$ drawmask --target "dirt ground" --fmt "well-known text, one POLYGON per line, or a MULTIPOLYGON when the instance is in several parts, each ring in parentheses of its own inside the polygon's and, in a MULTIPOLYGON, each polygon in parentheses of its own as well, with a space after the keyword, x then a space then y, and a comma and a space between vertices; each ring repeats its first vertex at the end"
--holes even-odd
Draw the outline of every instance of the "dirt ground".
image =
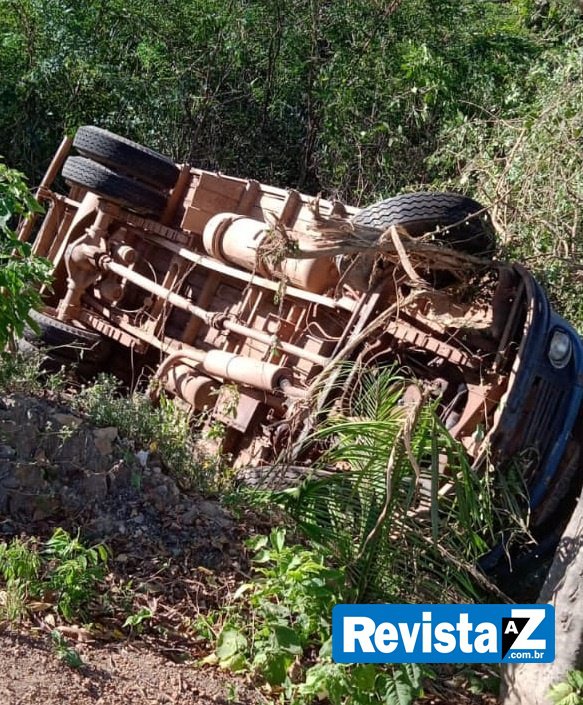
POLYGON ((76 671, 59 661, 47 636, 29 634, 5 633, 0 636, 0 704, 5 705, 59 705, 64 703, 80 705, 191 705, 207 703, 252 705, 267 702, 256 689, 242 680, 223 674, 211 668, 195 668, 191 665, 174 663, 138 643, 110 644, 99 646, 81 645, 76 646, 86 665, 76 671))

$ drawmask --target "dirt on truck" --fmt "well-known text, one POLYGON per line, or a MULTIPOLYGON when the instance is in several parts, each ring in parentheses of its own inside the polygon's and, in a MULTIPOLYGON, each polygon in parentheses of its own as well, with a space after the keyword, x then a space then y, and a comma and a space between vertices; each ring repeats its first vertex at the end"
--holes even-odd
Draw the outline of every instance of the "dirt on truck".
MULTIPOLYGON (((34 315, 47 345, 84 347, 83 362, 104 370, 113 363, 152 373, 152 390, 161 388, 203 416, 208 426, 218 421, 225 425, 224 451, 231 453, 238 467, 262 468, 291 446, 298 458, 314 415, 349 394, 359 370, 396 366, 411 378, 403 399, 414 404, 428 398, 436 399, 444 426, 465 446, 477 471, 488 462, 501 463, 520 456, 530 501, 531 531, 548 536, 560 531, 562 517, 581 484, 581 400, 583 393, 583 347, 574 329, 553 311, 543 290, 524 267, 492 260, 495 234, 486 207, 458 193, 419 192, 395 196, 362 209, 329 200, 184 165, 98 127, 86 126, 61 144, 37 193, 45 215, 22 224, 20 239, 34 238, 34 252, 52 262, 55 280, 43 292, 45 309, 34 315)), ((447 485, 446 467, 440 482, 447 485)))

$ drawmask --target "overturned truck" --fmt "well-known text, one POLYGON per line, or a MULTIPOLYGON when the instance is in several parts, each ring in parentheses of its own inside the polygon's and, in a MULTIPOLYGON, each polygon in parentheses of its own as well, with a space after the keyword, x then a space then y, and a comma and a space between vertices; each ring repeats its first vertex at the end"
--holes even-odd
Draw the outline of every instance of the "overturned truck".
POLYGON ((347 359, 366 367, 399 364, 415 383, 439 399, 440 416, 452 435, 463 443, 477 468, 484 460, 520 457, 530 498, 531 526, 535 534, 554 535, 558 517, 578 490, 581 478, 581 399, 583 392, 583 349, 576 331, 552 310, 544 291, 523 266, 492 262, 493 230, 486 208, 456 193, 412 193, 391 198, 361 210, 303 194, 184 165, 100 128, 87 126, 63 141, 37 193, 46 210, 40 223, 30 219, 20 230, 20 239, 34 239, 34 252, 52 261, 55 283, 44 291, 45 310, 36 317, 47 342, 58 345, 85 344, 85 360, 106 367, 108 354, 132 369, 154 370, 155 381, 194 410, 207 410, 207 423, 222 422, 226 428, 225 448, 241 466, 266 464, 300 429, 309 411, 298 412, 301 402, 336 361, 347 359), (59 191, 59 173, 70 188, 59 191))

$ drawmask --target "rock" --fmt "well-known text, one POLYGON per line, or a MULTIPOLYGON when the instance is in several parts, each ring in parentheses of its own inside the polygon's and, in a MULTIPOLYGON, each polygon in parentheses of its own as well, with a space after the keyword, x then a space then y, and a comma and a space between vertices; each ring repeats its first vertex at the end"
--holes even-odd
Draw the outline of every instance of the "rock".
POLYGON ((67 513, 76 512, 85 507, 87 503, 87 499, 75 490, 64 485, 60 490, 59 494, 62 505, 67 513))
POLYGON ((0 459, 6 460, 10 460, 15 458, 17 453, 15 449, 8 445, 0 444, 0 459))
POLYGON ((74 428, 75 429, 79 427, 84 421, 80 418, 71 414, 61 413, 57 412, 52 414, 52 418, 62 427, 74 428))
POLYGON ((195 520, 199 514, 197 507, 192 507, 183 514, 181 518, 182 523, 186 525, 192 525, 195 520))
POLYGON ((110 514, 103 514, 96 517, 89 525, 86 529, 87 536, 101 537, 113 534, 115 525, 113 518, 110 514))
POLYGON ((30 495, 29 493, 15 492, 9 496, 9 503, 11 515, 22 520, 28 520, 39 521, 48 518, 57 512, 60 507, 59 499, 50 495, 30 495))
POLYGON ((123 461, 119 461, 108 471, 107 479, 109 486, 111 492, 116 493, 130 485, 132 478, 132 469, 123 461))
POLYGON ((6 475, 0 480, 0 484, 3 488, 11 490, 15 490, 19 488, 19 483, 13 475, 6 475))
POLYGON ((206 518, 210 519, 224 529, 232 527, 233 521, 229 515, 218 503, 206 500, 202 500, 197 504, 200 514, 203 514, 206 518))
POLYGON ((42 470, 40 470, 38 466, 34 465, 18 463, 13 472, 13 478, 19 488, 25 489, 40 490, 45 489, 47 485, 42 470))
POLYGON ((48 459, 45 452, 43 448, 38 448, 34 456, 34 462, 39 465, 45 465, 49 463, 48 459))
POLYGON ((80 429, 64 441, 55 436, 59 442, 52 450, 48 447, 47 452, 54 462, 58 463, 64 472, 72 472, 80 467, 93 472, 106 472, 109 468, 111 461, 109 457, 98 451, 94 442, 93 433, 88 429, 80 429))
POLYGON ((0 514, 4 515, 7 514, 9 506, 9 494, 5 488, 0 486, 0 514))
POLYGON ((168 504, 168 488, 164 485, 160 485, 155 487, 148 493, 151 501, 155 508, 159 511, 163 511, 167 508, 168 504))
POLYGON ((86 476, 83 482, 83 493, 87 499, 100 501, 106 497, 108 492, 107 479, 106 475, 101 473, 94 473, 86 476))
POLYGON ((93 436, 96 449, 103 455, 110 455, 113 451, 113 442, 118 438, 118 429, 115 427, 107 427, 93 430, 93 436))
POLYGON ((140 450, 135 454, 142 468, 146 467, 149 456, 149 452, 144 450, 140 450))
POLYGON ((60 508, 60 502, 56 497, 44 495, 40 495, 34 498, 34 510, 32 516, 32 521, 40 521, 49 518, 58 512, 60 508))

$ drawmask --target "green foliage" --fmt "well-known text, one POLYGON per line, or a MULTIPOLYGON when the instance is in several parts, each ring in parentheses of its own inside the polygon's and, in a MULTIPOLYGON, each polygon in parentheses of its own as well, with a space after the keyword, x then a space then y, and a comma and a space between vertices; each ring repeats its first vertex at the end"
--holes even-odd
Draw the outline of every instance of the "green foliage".
POLYGON ((58 528, 46 543, 42 554, 47 562, 48 572, 45 587, 57 594, 57 608, 66 620, 72 620, 77 614, 82 614, 95 593, 96 587, 103 578, 108 557, 107 550, 102 544, 93 547, 87 548, 80 542, 79 537, 71 537, 64 529, 58 528))
POLYGON ((134 614, 128 616, 122 626, 125 627, 130 627, 138 633, 141 631, 145 623, 147 623, 152 619, 153 615, 152 609, 147 608, 142 608, 134 614))
POLYGON ((521 87, 523 95, 535 94, 527 104, 510 116, 503 111, 461 124, 444 137, 444 143, 432 159, 436 174, 453 168, 455 176, 447 186, 460 182, 484 202, 494 204, 493 211, 505 257, 525 262, 547 287, 552 298, 564 314, 583 331, 583 304, 578 292, 581 281, 580 262, 583 256, 583 240, 580 217, 583 189, 583 158, 580 147, 583 123, 580 107, 583 100, 583 47, 551 48, 531 69, 521 87))
POLYGON ((549 691, 548 696, 555 705, 583 705, 583 671, 573 670, 568 673, 564 682, 551 687, 549 691))
POLYGON ((30 193, 21 174, 0 163, 0 355, 7 344, 14 341, 14 337, 22 334, 25 324, 29 322, 28 313, 30 309, 40 307, 41 301, 35 286, 49 281, 49 263, 32 255, 30 245, 18 241, 11 226, 15 219, 25 217, 41 209, 30 193))
POLYGON ((99 124, 172 155, 177 160, 310 191, 321 190, 359 204, 408 188, 448 186, 472 192, 487 204, 496 202, 505 254, 532 262, 565 312, 583 326, 580 298, 576 295, 580 272, 571 263, 579 260, 580 150, 576 149, 580 125, 580 74, 583 25, 572 0, 481 2, 473 0, 343 0, 333 3, 316 0, 232 0, 170 0, 162 6, 152 0, 95 0, 73 4, 61 0, 0 0, 0 150, 13 164, 39 178, 62 135, 88 123, 99 124))
POLYGON ((5 109, 0 119, 0 133, 11 137, 0 148, 12 162, 38 176, 63 133, 85 123, 96 123, 197 164, 288 185, 334 191, 353 200, 390 193, 424 177, 423 159, 431 152, 441 129, 459 115, 472 117, 480 105, 489 111, 497 103, 515 104, 516 98, 508 86, 542 48, 528 25, 529 2, 477 3, 473 0, 341 1, 332 3, 315 0, 236 0, 230 2, 169 0, 162 6, 152 0, 114 0, 71 4, 60 0, 2 0, 0 19, 0 100, 5 109))
POLYGON ((365 665, 351 666, 336 664, 331 661, 331 612, 334 605, 354 598, 354 591, 348 587, 343 570, 329 567, 327 552, 286 543, 286 531, 280 528, 272 531, 270 535, 257 537, 249 542, 253 550, 253 581, 239 586, 225 624, 217 639, 215 652, 210 661, 234 672, 249 671, 258 675, 272 686, 282 688, 286 701, 307 705, 317 699, 327 699, 334 705, 371 705, 380 701, 392 705, 407 705, 422 694, 422 678, 428 674, 416 665, 393 666, 365 665))
POLYGON ((49 374, 43 370, 43 363, 47 354, 31 345, 25 351, 17 350, 13 353, 0 355, 0 390, 4 392, 36 395, 48 392, 52 395, 58 395, 65 391, 70 380, 70 375, 64 367, 49 374))
POLYGON ((23 618, 33 598, 47 600, 47 604, 67 621, 83 618, 90 604, 96 597, 99 584, 104 578, 108 555, 106 548, 102 545, 86 548, 77 537, 72 537, 59 527, 41 548, 32 540, 13 539, 10 543, 0 543, 0 573, 5 584, 5 599, 0 613, 10 621, 17 621, 23 618))
POLYGON ((90 422, 98 426, 116 426, 120 434, 134 443, 136 450, 144 450, 157 453, 173 475, 185 485, 207 490, 221 488, 227 481, 227 475, 221 472, 220 460, 200 456, 195 449, 193 434, 187 413, 181 410, 162 394, 158 405, 154 406, 146 394, 136 391, 128 396, 121 393, 120 384, 112 375, 101 373, 91 385, 83 387, 74 401, 74 408, 88 415, 90 422))
POLYGON ((298 486, 273 494, 275 500, 285 508, 303 531, 318 545, 324 546, 346 570, 360 600, 380 597, 384 600, 434 602, 477 598, 475 562, 494 541, 495 515, 490 476, 486 474, 480 477, 471 469, 465 452, 443 427, 436 413, 435 400, 412 406, 403 400, 407 383, 391 369, 377 369, 353 374, 351 382, 337 381, 338 386, 351 390, 341 412, 334 408, 313 434, 313 440, 326 448, 318 461, 315 473, 298 486))
POLYGON ((62 634, 57 630, 53 630, 50 634, 54 650, 58 658, 71 668, 78 669, 84 665, 82 658, 76 650, 70 646, 62 634))
POLYGON ((5 618, 12 623, 18 621, 24 616, 28 599, 38 594, 38 578, 41 565, 40 558, 31 541, 25 541, 15 538, 10 544, 0 543, 0 573, 4 579, 6 588, 0 608, 0 616, 5 618))

